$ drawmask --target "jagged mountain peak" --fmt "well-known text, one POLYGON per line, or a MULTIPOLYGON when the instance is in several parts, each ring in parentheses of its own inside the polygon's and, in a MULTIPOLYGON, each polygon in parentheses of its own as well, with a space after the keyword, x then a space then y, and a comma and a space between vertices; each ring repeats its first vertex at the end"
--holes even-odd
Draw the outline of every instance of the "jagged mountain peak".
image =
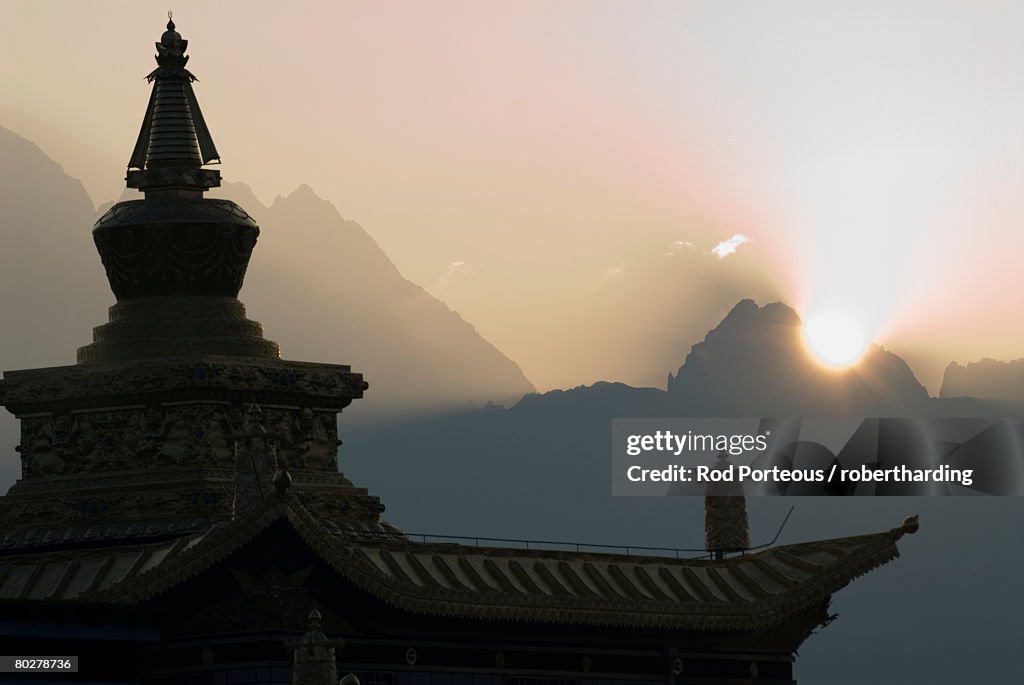
POLYGON ((951 362, 945 370, 939 396, 943 398, 970 397, 1020 408, 1024 406, 1024 359, 1001 361, 986 357, 974 362, 963 364, 951 362))
POLYGON ((876 345, 871 345, 858 363, 841 370, 823 368, 812 356, 803 341, 802 322, 795 310, 780 302, 759 307, 753 300, 741 300, 702 341, 693 346, 677 373, 669 376, 669 392, 681 409, 694 415, 819 416, 907 414, 917 412, 928 399, 926 391, 904 360, 876 345))

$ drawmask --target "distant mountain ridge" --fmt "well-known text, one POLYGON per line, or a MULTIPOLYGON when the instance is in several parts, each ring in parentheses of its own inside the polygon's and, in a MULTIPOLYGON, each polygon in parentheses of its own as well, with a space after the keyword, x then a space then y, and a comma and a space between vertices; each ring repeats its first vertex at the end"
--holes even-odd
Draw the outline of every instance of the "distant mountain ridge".
POLYGON ((688 416, 890 416, 920 413, 930 397, 904 360, 876 345, 871 345, 858 363, 844 369, 829 369, 817 363, 805 347, 801 317, 791 308, 778 302, 759 306, 747 298, 739 302, 719 324, 694 346, 675 375, 669 374, 668 393, 674 406, 688 416))
POLYGON ((95 217, 95 209, 81 182, 70 177, 36 145, 0 126, 0 278, 0 316, 4 322, 3 334, 0 338, 0 367, 6 369, 74 363, 76 347, 89 342, 91 327, 105 320, 107 305, 114 303, 89 232, 95 217))
POLYGON ((281 343, 284 357, 346 363, 365 375, 370 384, 366 400, 355 405, 359 412, 436 409, 465 403, 512 402, 535 389, 517 365, 478 333, 475 328, 449 307, 403 276, 370 235, 358 223, 343 218, 333 204, 317 196, 307 184, 287 196, 278 196, 269 207, 262 204, 243 183, 228 183, 214 194, 234 200, 250 213, 262 229, 241 296, 254 318, 263 321, 268 336, 281 343))
POLYGON ((944 398, 974 397, 1004 404, 1015 408, 1019 411, 1024 409, 1024 359, 1009 361, 999 361, 988 358, 962 365, 952 361, 945 370, 939 397, 944 398))
MULTIPOLYGON (((640 498, 611 496, 613 475, 608 460, 614 418, 711 418, 796 419, 826 417, 857 420, 856 439, 839 454, 850 463, 897 463, 926 455, 968 461, 983 453, 1017 460, 1021 451, 1015 440, 1023 431, 1017 423, 993 420, 1008 414, 997 405, 968 398, 930 398, 902 359, 874 345, 860 363, 842 372, 822 367, 804 346, 799 314, 781 302, 759 306, 751 300, 742 300, 691 350, 666 390, 608 382, 527 395, 510 407, 490 406, 398 420, 386 424, 349 426, 339 459, 340 467, 354 480, 384 494, 393 521, 414 521, 421 531, 428 520, 437 532, 485 531, 489 534, 516 536, 524 529, 544 531, 555 525, 593 531, 606 539, 632 540, 658 529, 662 538, 679 533, 700 541, 703 530, 676 529, 678 507, 692 506, 692 498, 640 498), (961 421, 929 423, 942 428, 941 435, 923 435, 919 418, 954 417, 961 421), (662 513, 652 521, 652 506, 662 513)), ((810 443, 792 451, 792 460, 805 459, 810 443)), ((1000 492, 1001 483, 986 483, 983 492, 1000 492)))
POLYGON ((599 382, 586 386, 527 395, 508 411, 521 416, 559 416, 567 419, 588 414, 607 417, 771 418, 792 417, 880 418, 889 417, 945 417, 976 418, 1010 416, 1014 413, 1004 402, 970 397, 931 398, 903 359, 877 345, 871 345, 858 363, 846 369, 829 369, 815 361, 803 342, 801 317, 791 308, 779 302, 759 306, 751 300, 741 300, 701 342, 694 344, 677 372, 668 374, 668 389, 639 388, 619 383, 599 382))
MULTIPOLYGON (((370 235, 305 185, 265 207, 244 184, 232 182, 212 194, 233 199, 253 214, 263 229, 241 296, 253 317, 264 322, 268 337, 282 343, 285 356, 353 364, 371 382, 367 399, 352 410, 366 412, 445 407, 492 401, 511 405, 534 389, 519 367, 483 338, 457 313, 403 277, 370 235)), ((936 405, 901 358, 873 345, 858 366, 843 373, 825 369, 812 362, 803 346, 798 313, 780 302, 759 307, 751 300, 742 300, 691 350, 676 374, 669 374, 668 392, 599 382, 588 389, 526 396, 521 404, 534 410, 547 403, 599 405, 608 400, 652 411, 659 406, 678 415, 890 415, 934 412, 936 405)), ((5 369, 71 363, 75 348, 89 341, 89 328, 105 321, 105 306, 113 303, 88 231, 97 213, 83 187, 32 143, 0 127, 0 205, 5 219, 0 244, 6 285, 0 290, 0 313, 8 324, 0 346, 5 369)), ((985 361, 965 367, 951 363, 940 395, 945 412, 985 413, 985 403, 952 399, 970 395, 1024 407, 1024 398, 1013 379, 1024 374, 1024 362, 985 361)))
MULTIPOLYGON (((265 207, 244 184, 232 183, 210 194, 235 200, 259 222, 262 231, 240 296, 252 318, 263 322, 267 337, 281 343, 284 357, 349 364, 371 383, 366 400, 351 409, 365 415, 493 401, 511 403, 535 389, 520 369, 458 314, 403 276, 368 233, 356 222, 344 220, 336 208, 305 185, 265 207)), ((82 186, 31 142, 0 127, 0 209, 4 223, 0 235, 0 265, 3 269, 0 311, 6 326, 0 342, 0 369, 13 369, 74 363, 76 348, 90 342, 91 328, 106 321, 106 309, 113 301, 90 232, 98 213, 82 186)), ((122 199, 143 199, 140 193, 127 190, 122 199)))

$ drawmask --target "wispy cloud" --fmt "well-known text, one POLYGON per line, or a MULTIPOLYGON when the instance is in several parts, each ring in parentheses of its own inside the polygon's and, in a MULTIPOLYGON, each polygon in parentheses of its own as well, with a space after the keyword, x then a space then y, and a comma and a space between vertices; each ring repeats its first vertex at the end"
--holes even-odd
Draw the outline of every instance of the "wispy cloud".
POLYGON ((735 253, 739 246, 746 243, 751 242, 750 238, 743 234, 738 233, 715 246, 711 251, 721 259, 735 253))
POLYGON ((668 247, 668 251, 664 253, 667 256, 673 256, 686 251, 690 251, 695 249, 695 246, 689 241, 681 240, 677 240, 668 247))
POLYGON ((478 269, 474 266, 462 260, 456 260, 449 263, 446 270, 438 279, 440 285, 444 286, 455 280, 462 280, 469 277, 478 275, 478 269))

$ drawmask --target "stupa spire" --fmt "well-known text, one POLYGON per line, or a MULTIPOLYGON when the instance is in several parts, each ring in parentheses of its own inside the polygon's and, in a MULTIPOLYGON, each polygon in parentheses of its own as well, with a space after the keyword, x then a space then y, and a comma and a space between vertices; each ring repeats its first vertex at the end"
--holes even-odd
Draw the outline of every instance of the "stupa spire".
POLYGON ((217 154, 191 87, 194 77, 186 68, 188 42, 182 38, 171 18, 156 47, 157 68, 147 76, 154 85, 127 176, 127 186, 145 191, 145 198, 116 203, 94 224, 93 237, 117 303, 110 309, 110 321, 94 330, 93 343, 78 349, 78 360, 83 363, 106 362, 202 354, 271 359, 280 357, 277 344, 263 338, 261 325, 247 319, 238 295, 260 230, 254 219, 231 200, 203 198, 204 191, 221 184, 220 172, 202 166, 217 154))
POLYGON ((166 30, 155 44, 157 68, 145 77, 153 86, 135 147, 128 164, 127 185, 150 193, 156 191, 182 191, 192 195, 220 185, 219 172, 201 169, 202 165, 221 161, 191 84, 198 79, 185 67, 190 57, 185 54, 189 42, 178 33, 170 11, 166 30))

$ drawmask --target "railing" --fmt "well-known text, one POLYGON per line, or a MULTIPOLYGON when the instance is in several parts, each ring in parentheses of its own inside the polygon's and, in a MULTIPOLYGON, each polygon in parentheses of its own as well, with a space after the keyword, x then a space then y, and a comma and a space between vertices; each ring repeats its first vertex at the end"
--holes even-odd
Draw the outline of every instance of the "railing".
POLYGON ((657 553, 656 555, 673 555, 678 559, 682 553, 701 553, 700 557, 710 557, 708 550, 701 548, 681 548, 633 545, 620 545, 544 540, 471 536, 448 535, 425 533, 404 533, 405 537, 419 540, 424 543, 443 540, 462 542, 472 541, 473 545, 479 547, 482 541, 487 547, 494 543, 499 543, 519 546, 526 549, 547 549, 560 548, 564 550, 583 551, 591 551, 614 550, 622 552, 626 557, 638 553, 657 553))
MULTIPOLYGON (((700 553, 686 558, 707 559, 715 558, 716 552, 701 548, 684 548, 632 545, 620 545, 528 539, 404 532, 364 532, 358 536, 370 539, 417 539, 423 543, 443 541, 451 541, 465 544, 471 542, 473 546, 480 547, 482 541, 486 546, 503 545, 513 545, 529 550, 547 549, 555 551, 566 550, 578 552, 612 550, 617 551, 629 557, 637 554, 659 556, 673 556, 678 559, 682 559, 684 554, 700 553)), ((771 546, 778 540, 795 507, 791 507, 773 538, 768 542, 744 549, 726 550, 730 554, 744 555, 748 552, 771 546)))

